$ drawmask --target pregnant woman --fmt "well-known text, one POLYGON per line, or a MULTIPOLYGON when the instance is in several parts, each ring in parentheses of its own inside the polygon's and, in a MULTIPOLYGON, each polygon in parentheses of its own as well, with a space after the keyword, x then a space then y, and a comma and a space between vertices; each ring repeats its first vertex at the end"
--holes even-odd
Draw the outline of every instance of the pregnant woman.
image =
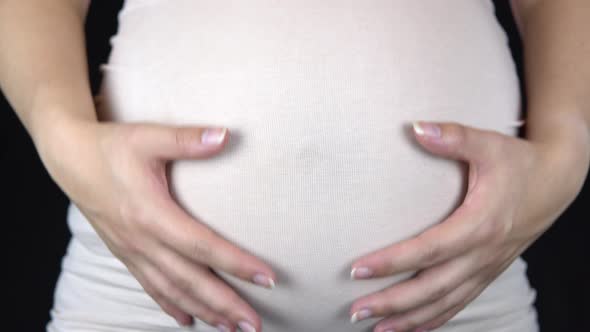
POLYGON ((122 10, 99 96, 93 101, 88 85, 83 48, 83 22, 89 3, 82 1, 5 1, 0 6, 0 84, 31 136, 48 171, 71 200, 67 221, 73 236, 63 261, 48 332, 101 331, 264 331, 268 332, 349 331, 538 332, 533 290, 526 279, 526 265, 519 255, 551 225, 576 197, 586 177, 590 158, 588 80, 590 76, 589 49, 590 9, 585 1, 526 1, 513 3, 525 41, 528 111, 526 139, 517 137, 518 126, 522 124, 518 79, 504 32, 496 20, 492 1, 289 0, 215 1, 193 0, 127 0, 122 10))

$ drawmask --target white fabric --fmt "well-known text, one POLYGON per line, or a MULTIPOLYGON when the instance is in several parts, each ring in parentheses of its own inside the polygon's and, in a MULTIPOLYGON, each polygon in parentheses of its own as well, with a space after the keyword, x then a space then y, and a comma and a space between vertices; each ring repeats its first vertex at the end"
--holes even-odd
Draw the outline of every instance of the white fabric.
MULTIPOLYGON (((352 325, 347 311, 354 300, 406 278, 412 273, 371 280, 349 280, 350 264, 359 256, 410 237, 443 220, 461 203, 467 181, 465 164, 432 155, 415 143, 410 124, 413 120, 454 121, 515 136, 520 114, 518 79, 505 34, 495 18, 491 0, 418 1, 386 0, 215 0, 131 0, 120 13, 120 25, 108 63, 103 66, 104 76, 98 111, 101 121, 151 121, 170 124, 227 125, 232 135, 229 146, 214 159, 173 162, 170 178, 174 196, 191 214, 237 244, 268 262, 278 272, 277 287, 271 291, 219 272, 262 315, 264 332, 367 331, 380 319, 370 318, 352 325)), ((174 320, 163 312, 104 245, 74 204, 70 206, 68 221, 73 237, 64 261, 48 331, 180 331, 174 320)), ((526 263, 520 257, 479 296, 439 331, 446 332, 538 332, 533 302, 536 294, 525 277, 526 263)), ((197 319, 193 331, 216 331, 197 319)))

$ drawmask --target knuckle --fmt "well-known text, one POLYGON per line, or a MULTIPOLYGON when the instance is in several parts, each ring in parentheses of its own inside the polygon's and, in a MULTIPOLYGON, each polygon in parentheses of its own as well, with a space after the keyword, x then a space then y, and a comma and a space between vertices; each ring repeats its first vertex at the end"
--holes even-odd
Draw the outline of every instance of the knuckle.
POLYGON ((146 231, 152 230, 154 223, 150 220, 152 220, 152 213, 148 211, 145 207, 142 207, 137 204, 133 203, 125 203, 120 208, 119 215, 122 220, 129 228, 133 229, 137 229, 141 230, 146 231))
POLYGON ((138 205, 131 202, 127 202, 120 205, 119 211, 119 215, 122 220, 123 221, 128 224, 135 224, 144 217, 142 210, 138 205))
POLYGON ((421 252, 420 255, 420 259, 423 265, 427 265, 428 266, 433 264, 436 263, 441 256, 441 250, 439 244, 436 242, 427 242, 424 248, 421 252))
POLYGON ((144 127, 138 124, 129 124, 121 128, 124 128, 124 134, 123 140, 125 144, 122 145, 134 148, 138 147, 145 143, 144 131, 144 127))
MULTIPOLYGON (((466 293, 465 287, 464 289, 451 293, 446 296, 442 299, 440 301, 441 303, 439 307, 445 311, 448 311, 454 308, 457 308, 462 302, 466 300, 466 293)), ((474 283, 470 282, 471 286, 474 283)))
POLYGON ((510 225, 501 221, 503 220, 497 219, 491 219, 486 221, 479 227, 476 235, 476 239, 478 242, 491 243, 496 243, 505 239, 510 232, 510 225))
POLYGON ((448 292, 438 300, 436 306, 441 310, 447 310, 450 308, 454 307, 458 304, 460 303, 461 299, 460 297, 456 295, 450 294, 448 292))
POLYGON ((240 320, 241 315, 240 314, 236 309, 236 308, 229 305, 230 304, 226 304, 224 305, 213 305, 211 306, 214 311, 220 314, 225 317, 227 317, 233 320, 240 320))
POLYGON ((452 122, 448 124, 447 128, 447 132, 445 133, 450 140, 452 140, 452 145, 456 147, 460 147, 463 146, 467 139, 468 132, 467 132, 466 128, 458 123, 454 122, 452 122))
POLYGON ((384 314, 391 314, 401 312, 403 311, 403 307, 401 303, 397 299, 393 298, 389 298, 382 306, 378 306, 378 312, 384 314))
POLYGON ((178 292, 170 296, 171 302, 171 303, 175 304, 177 307, 182 308, 188 312, 189 312, 195 315, 200 314, 194 310, 193 304, 187 295, 180 292, 178 292))
POLYGON ((486 271, 491 268, 496 268, 499 261, 503 261, 503 257, 497 251, 491 254, 486 254, 484 253, 488 250, 482 250, 480 256, 480 260, 479 264, 481 269, 486 269, 486 271))
POLYGON ((373 302, 371 306, 371 310, 373 315, 376 316, 386 316, 391 314, 395 312, 394 311, 390 305, 382 302, 373 302))
POLYGON ((198 142, 197 137, 197 133, 193 130, 189 130, 185 128, 177 128, 174 133, 176 145, 183 151, 189 151, 194 143, 198 142))
POLYGON ((134 255, 138 255, 144 252, 144 246, 143 241, 139 241, 130 237, 125 239, 125 240, 120 242, 120 248, 126 252, 128 254, 134 255))
POLYGON ((108 240, 109 241, 105 241, 110 249, 122 262, 126 262, 131 257, 140 255, 143 252, 144 244, 130 236, 124 231, 121 232, 115 232, 109 235, 108 240))
POLYGON ((429 292, 429 296, 428 297, 431 301, 440 299, 442 298, 449 293, 450 289, 449 285, 445 284, 442 284, 435 287, 429 292))
POLYGON ((191 253, 194 258, 199 262, 206 263, 210 262, 213 255, 213 250, 211 246, 210 241, 205 237, 201 237, 194 240, 192 244, 191 253))
POLYGON ((433 305, 433 309, 437 311, 437 312, 444 313, 449 311, 456 307, 459 302, 462 301, 455 296, 449 294, 436 301, 433 305))
POLYGON ((123 221, 127 222, 136 218, 137 214, 137 209, 135 205, 127 203, 128 204, 121 204, 119 208, 119 216, 123 221))
POLYGON ((192 284, 187 279, 179 277, 174 277, 173 282, 174 286, 177 290, 179 293, 186 294, 191 294, 192 292, 192 284))
POLYGON ((382 315, 398 312, 403 310, 403 305, 400 301, 398 297, 394 295, 389 292, 384 292, 377 298, 381 300, 374 301, 374 310, 377 314, 382 315))
POLYGON ((472 240, 475 243, 487 243, 493 231, 491 225, 490 227, 490 222, 486 221, 484 221, 484 222, 480 224, 476 230, 475 230, 473 235, 472 240))
POLYGON ((166 278, 163 281, 159 291, 162 294, 166 294, 166 297, 173 303, 178 303, 180 302, 180 298, 181 292, 179 292, 177 286, 170 280, 166 278))

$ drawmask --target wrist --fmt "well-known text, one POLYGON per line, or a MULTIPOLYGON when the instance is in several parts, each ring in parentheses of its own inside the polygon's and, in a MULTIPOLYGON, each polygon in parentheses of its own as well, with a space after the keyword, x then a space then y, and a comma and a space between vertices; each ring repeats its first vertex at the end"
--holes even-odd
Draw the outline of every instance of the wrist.
POLYGON ((562 195, 569 197, 569 202, 573 201, 581 190, 588 175, 590 167, 590 132, 584 122, 580 120, 576 121, 574 116, 561 121, 555 120, 553 130, 542 140, 537 140, 538 146, 541 147, 543 163, 545 171, 545 180, 548 185, 556 190, 563 190, 562 195))
POLYGON ((590 120, 584 110, 578 107, 561 103, 557 106, 555 101, 554 103, 546 103, 542 106, 538 106, 529 108, 528 114, 525 127, 526 131, 525 135, 527 140, 538 143, 549 144, 564 142, 570 142, 579 146, 584 149, 590 149, 590 120))
POLYGON ((80 135, 87 134, 90 128, 98 123, 93 109, 92 112, 72 112, 62 107, 46 107, 46 108, 32 111, 29 120, 29 133, 38 152, 40 154, 49 149, 52 145, 78 140, 80 135))
MULTIPOLYGON (((549 135, 544 140, 529 141, 536 152, 527 172, 530 180, 520 208, 523 214, 522 219, 530 221, 528 228, 535 238, 540 235, 566 210, 579 194, 588 174, 588 169, 590 165, 590 150, 587 131, 581 130, 575 130, 563 135, 549 135)), ((563 132, 565 128, 555 127, 554 132, 563 132)))
POLYGON ((48 108, 37 112, 35 119, 30 121, 31 127, 30 134, 38 154, 43 163, 50 175, 55 176, 54 171, 57 168, 62 168, 64 163, 66 163, 73 158, 80 158, 84 153, 88 151, 96 135, 99 122, 88 117, 58 109, 48 108))

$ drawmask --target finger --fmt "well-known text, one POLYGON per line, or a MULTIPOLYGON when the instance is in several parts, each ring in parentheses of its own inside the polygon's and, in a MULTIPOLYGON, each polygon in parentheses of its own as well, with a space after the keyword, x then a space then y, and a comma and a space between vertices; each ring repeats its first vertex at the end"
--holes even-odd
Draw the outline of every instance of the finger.
POLYGON ((159 304, 167 302, 185 312, 200 319, 210 326, 217 326, 222 325, 228 327, 233 331, 232 323, 227 319, 206 306, 205 304, 195 300, 187 294, 183 293, 176 285, 159 270, 159 268, 148 262, 142 263, 142 270, 148 282, 146 292, 151 292, 150 295, 165 311, 168 306, 159 304))
POLYGON ((483 282, 476 287, 468 294, 463 296, 463 300, 455 305, 440 313, 438 316, 434 315, 434 318, 427 319, 416 319, 416 324, 412 325, 418 329, 416 330, 424 332, 433 330, 445 324, 460 312, 483 292, 489 283, 490 282, 483 282))
POLYGON ((160 293, 143 274, 142 272, 133 265, 127 264, 129 270, 138 281, 144 289, 164 311, 175 319, 179 325, 184 326, 192 326, 194 322, 192 316, 183 311, 178 307, 168 301, 160 295, 160 293))
POLYGON ((152 287, 143 287, 146 291, 166 313, 176 319, 177 323, 181 326, 194 326, 194 321, 193 316, 186 313, 181 309, 175 305, 170 302, 152 287))
POLYGON ((459 308, 478 289, 482 289, 481 285, 482 281, 477 278, 472 278, 462 284, 450 293, 432 303, 404 312, 391 315, 377 323, 374 329, 375 332, 383 332, 392 329, 397 332, 406 331, 412 331, 420 326, 433 319, 453 309, 459 308))
POLYGON ((192 261, 167 247, 163 247, 157 251, 150 258, 155 266, 165 273, 175 286, 183 293, 204 304, 218 314, 237 324, 244 322, 260 331, 260 320, 255 310, 245 301, 224 281, 210 271, 207 267, 192 261))
POLYGON ((470 204, 463 203, 445 220, 414 237, 375 251, 358 259, 352 264, 351 277, 358 279, 391 275, 407 271, 418 270, 434 265, 459 255, 475 247, 488 232, 485 217, 481 215, 480 202, 470 204))
POLYGON ((160 221, 155 233, 156 237, 163 243, 193 261, 226 272, 246 281, 269 288, 275 287, 276 274, 265 262, 228 241, 206 225, 196 220, 189 215, 171 198, 157 200, 161 206, 160 211, 165 211, 164 215, 157 217, 160 221))
POLYGON ((445 312, 441 313, 439 316, 421 324, 418 330, 429 331, 438 328, 450 320, 483 292, 506 268, 514 261, 511 259, 505 261, 498 267, 491 267, 486 269, 487 272, 483 273, 484 278, 482 282, 466 297, 464 301, 452 307, 445 312))
POLYGON ((418 272, 415 276, 401 282, 397 283, 392 286, 361 298, 354 302, 349 312, 353 313, 365 308, 370 309, 373 316, 385 316, 403 312, 432 303, 444 297, 451 292, 456 289, 480 270, 484 261, 481 258, 483 250, 468 253, 456 258, 418 272))
POLYGON ((499 150, 501 144, 503 143, 501 134, 497 132, 490 130, 468 126, 455 122, 414 121, 413 126, 415 136, 420 145, 433 154, 447 158, 464 161, 474 164, 479 170, 484 170, 495 160, 494 156, 499 150), (431 133, 438 133, 438 135, 428 135, 431 133))
POLYGON ((167 160, 188 159, 197 159, 209 157, 219 152, 229 139, 229 129, 222 127, 196 126, 172 126, 156 124, 143 124, 135 127, 129 137, 130 143, 139 150, 141 154, 147 157, 155 157, 167 160))

